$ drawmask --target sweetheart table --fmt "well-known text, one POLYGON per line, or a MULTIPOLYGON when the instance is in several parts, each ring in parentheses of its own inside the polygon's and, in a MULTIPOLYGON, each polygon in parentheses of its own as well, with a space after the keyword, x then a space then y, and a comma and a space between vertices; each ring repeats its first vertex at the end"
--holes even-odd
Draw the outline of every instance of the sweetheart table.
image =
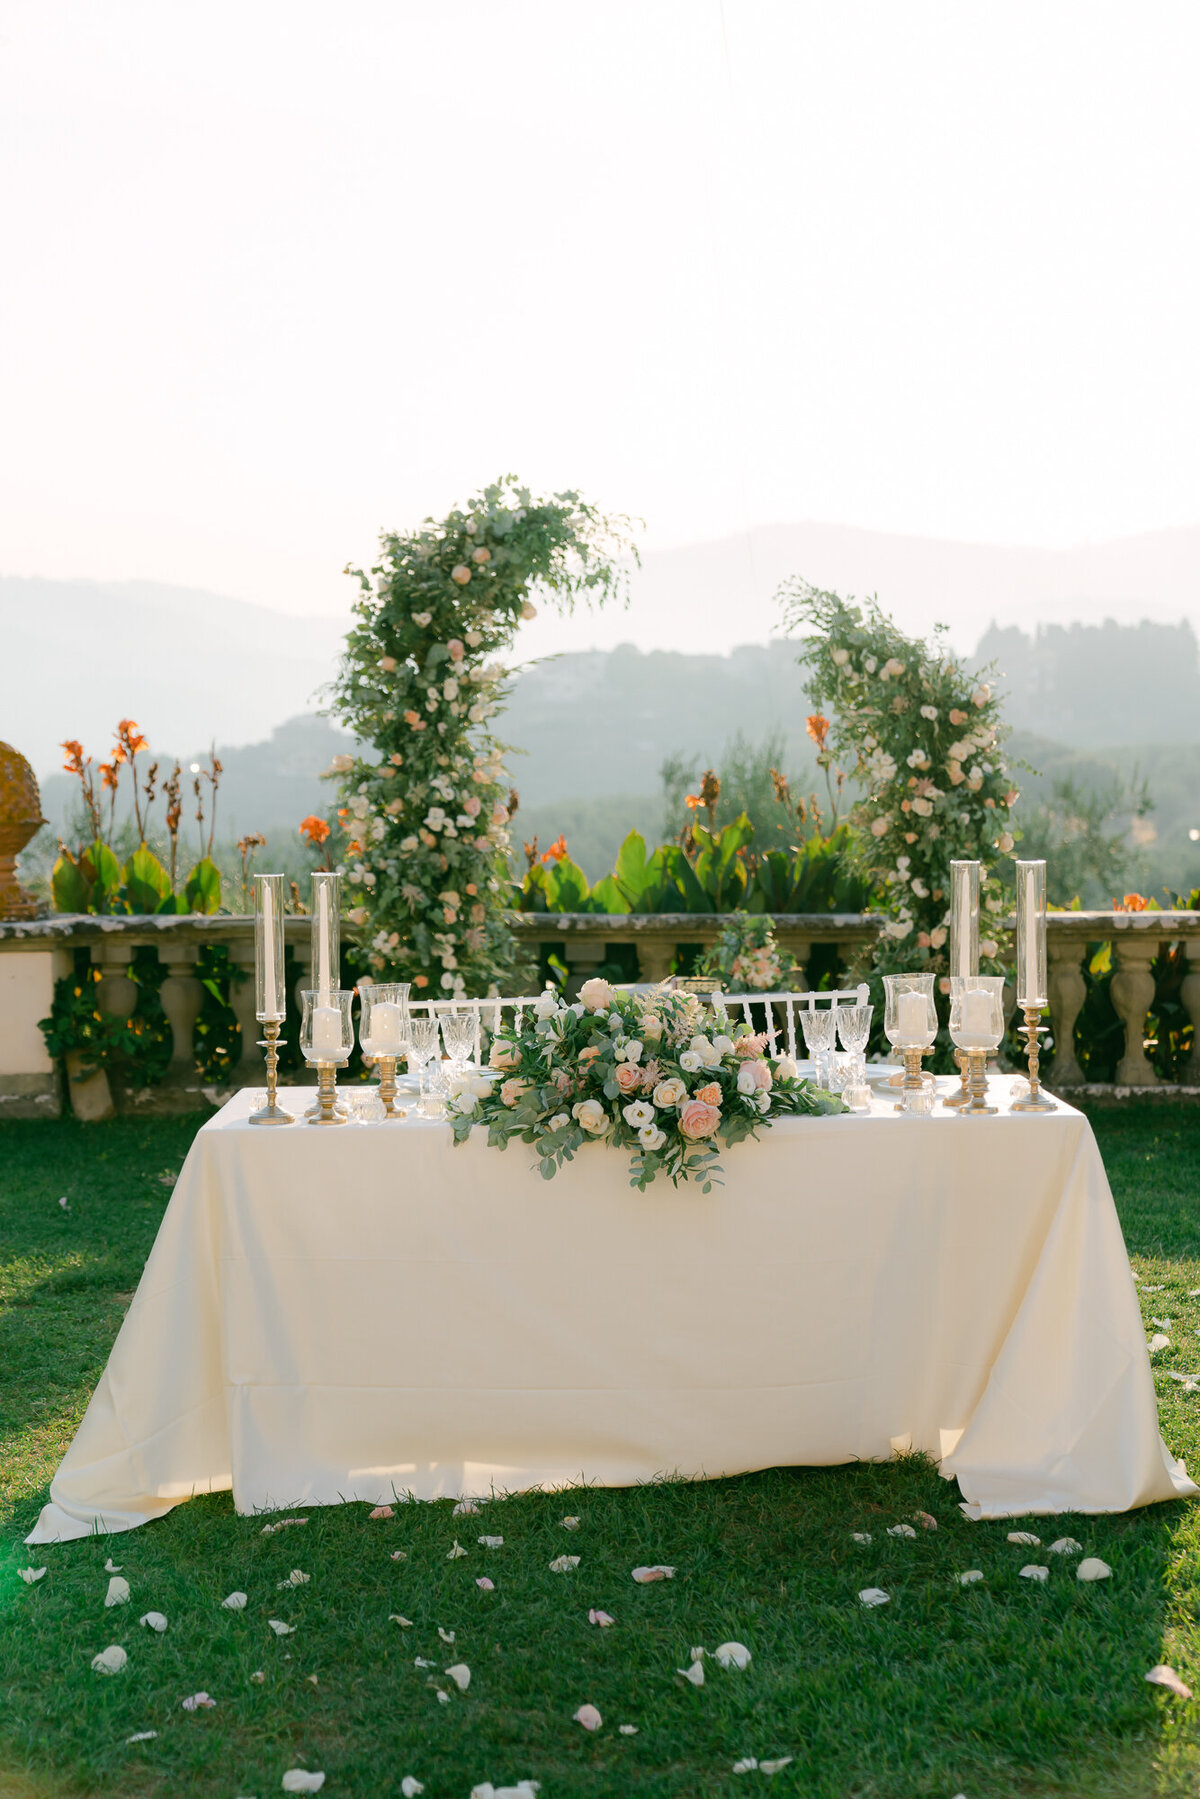
POLYGON ((717 1477, 778 1465, 839 1463, 925 1450, 958 1482, 969 1516, 1118 1511, 1198 1491, 1161 1441, 1145 1334, 1105 1170, 1089 1122, 1069 1105, 1046 1117, 1007 1111, 1008 1077, 997 1079, 998 1116, 903 1118, 881 1097, 868 1115, 788 1119, 722 1154, 724 1188, 629 1188, 626 1152, 590 1144, 550 1183, 538 1176, 528 1147, 489 1148, 480 1129, 460 1148, 437 1120, 257 1131, 246 1123, 251 1096, 241 1093, 198 1131, 107 1366, 28 1543, 136 1528, 194 1494, 231 1489, 239 1513, 342 1501, 474 1496, 581 1480, 619 1486, 670 1474, 717 1477))

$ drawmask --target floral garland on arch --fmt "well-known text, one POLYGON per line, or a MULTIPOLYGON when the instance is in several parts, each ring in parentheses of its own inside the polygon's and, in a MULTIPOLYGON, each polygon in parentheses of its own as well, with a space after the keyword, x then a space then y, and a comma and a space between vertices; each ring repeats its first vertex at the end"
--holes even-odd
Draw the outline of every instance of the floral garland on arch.
POLYGON ((508 825, 518 799, 505 778, 503 747, 487 724, 503 704, 509 670, 503 662, 520 620, 536 615, 531 590, 544 590, 565 610, 580 596, 601 602, 621 591, 627 578, 616 558, 632 553, 629 520, 607 518, 572 492, 539 499, 508 476, 444 517, 409 533, 383 533, 378 561, 369 571, 349 567, 362 589, 333 693, 332 711, 369 749, 337 758, 329 772, 340 779, 340 818, 349 836, 343 866, 352 922, 366 929, 368 968, 444 997, 520 990, 518 955, 506 918, 511 884, 508 825))
MULTIPOLYGON (((880 896, 884 932, 872 954, 873 973, 934 970, 948 993, 950 860, 993 862, 1012 853, 1019 835, 1009 817, 1018 797, 1002 751, 1009 732, 991 681, 972 674, 940 646, 904 637, 872 599, 858 605, 796 581, 781 589, 787 623, 810 630, 801 659, 810 668, 810 698, 831 712, 833 721, 817 716, 822 738, 850 765, 863 793, 851 812, 856 866, 880 896)), ((1011 910, 1011 893, 993 881, 981 887, 980 943, 982 972, 1003 973, 1004 916, 1011 910)))
POLYGON ((722 1179, 717 1144, 735 1145, 781 1116, 837 1114, 846 1110, 842 1101, 801 1079, 791 1056, 768 1057, 766 1036, 705 1007, 697 997, 664 989, 641 995, 615 989, 601 978, 583 984, 578 1002, 569 1006, 548 989, 518 1024, 495 1035, 488 1058, 494 1076, 466 1076, 457 1082, 448 1106, 456 1143, 464 1142, 476 1125, 487 1126, 489 1145, 503 1149, 514 1136, 536 1148, 542 1177, 549 1179, 587 1142, 606 1141, 631 1150, 630 1184, 643 1192, 661 1171, 677 1184, 696 1179, 706 1193, 722 1179))

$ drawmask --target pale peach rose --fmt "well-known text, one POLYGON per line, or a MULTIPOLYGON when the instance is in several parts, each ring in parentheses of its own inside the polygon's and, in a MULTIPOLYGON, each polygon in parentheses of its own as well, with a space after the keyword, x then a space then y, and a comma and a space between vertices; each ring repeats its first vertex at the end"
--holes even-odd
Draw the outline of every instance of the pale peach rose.
POLYGON ((919 946, 923 948, 930 948, 931 941, 929 933, 923 931, 918 933, 917 941, 919 946))
POLYGON ((682 1135, 692 1140, 698 1140, 712 1135, 717 1129, 720 1119, 719 1108, 698 1098, 688 1099, 679 1109, 679 1128, 682 1135))
POLYGON ((589 1046, 582 1050, 579 1054, 578 1060, 582 1063, 597 1058, 601 1053, 601 1049, 597 1046, 589 1046))
POLYGON ((456 662, 461 661, 465 654, 465 645, 459 640, 453 639, 448 642, 448 649, 451 659, 456 662))
POLYGON ((719 1107, 723 1096, 719 1083, 713 1082, 697 1090, 695 1097, 708 1104, 719 1107))
POLYGON ((559 1094, 564 1094, 571 1090, 572 1086, 571 1078, 565 1070, 556 1068, 551 1076, 550 1083, 559 1094))
POLYGON ((519 1065, 519 1053, 511 1042, 501 1039, 496 1039, 491 1046, 488 1059, 491 1068, 502 1071, 519 1065))
POLYGON ((582 984, 579 994, 579 1001, 591 1012, 609 1011, 615 998, 614 990, 609 982, 599 977, 593 977, 582 984))
POLYGON ((463 810, 470 817, 474 818, 478 816, 482 808, 482 803, 478 796, 472 794, 463 802, 463 810))
POLYGON ((753 1078, 754 1088, 758 1091, 769 1091, 773 1084, 773 1078, 771 1068, 765 1060, 755 1060, 745 1064, 743 1069, 739 1071, 739 1087, 743 1078, 747 1073, 753 1078))
POLYGON ((969 714, 965 711, 956 707, 949 712, 949 721, 952 726, 958 727, 968 722, 969 714))
POLYGON ((660 1083, 653 1090, 652 1099, 655 1106, 661 1109, 677 1106, 686 1099, 687 1091, 684 1082, 676 1077, 671 1077, 660 1083))
POLYGON ((501 1083, 500 1094, 501 1103, 507 1107, 513 1107, 522 1095, 529 1091, 529 1083, 521 1079, 511 1078, 501 1083))
POLYGON ((614 1078, 621 1094, 631 1094, 641 1086, 641 1072, 637 1065, 629 1062, 623 1062, 616 1067, 614 1078))
POLYGON ((393 672, 397 665, 396 658, 386 655, 379 659, 379 666, 382 671, 388 673, 393 672))

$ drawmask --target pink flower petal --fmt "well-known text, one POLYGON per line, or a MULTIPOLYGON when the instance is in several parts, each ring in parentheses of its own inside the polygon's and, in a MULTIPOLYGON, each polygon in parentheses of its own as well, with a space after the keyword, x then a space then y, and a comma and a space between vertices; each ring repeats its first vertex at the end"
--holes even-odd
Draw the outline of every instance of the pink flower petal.
POLYGON ((602 1724, 602 1717, 599 1711, 594 1705, 588 1703, 581 1706, 573 1716, 573 1720, 578 1722, 587 1731, 594 1731, 600 1728, 602 1724))
POLYGON ((375 1507, 369 1514, 369 1520, 373 1521, 391 1519, 395 1516, 394 1509, 389 1505, 383 1504, 375 1507))
POLYGON ((477 1577, 475 1585, 485 1591, 494 1591, 494 1583, 490 1578, 486 1577, 477 1577))
POLYGON ((635 1568, 632 1572, 632 1579, 639 1584, 647 1584, 661 1580, 673 1578, 675 1571, 674 1567, 663 1565, 654 1565, 635 1568))
POLYGON ((215 1708, 216 1702, 207 1692, 202 1691, 186 1697, 181 1701, 182 1709, 193 1713, 199 1709, 215 1708))
POLYGON ((603 1610, 591 1609, 589 1613, 589 1623, 603 1627, 608 1627, 615 1623, 615 1618, 603 1610))

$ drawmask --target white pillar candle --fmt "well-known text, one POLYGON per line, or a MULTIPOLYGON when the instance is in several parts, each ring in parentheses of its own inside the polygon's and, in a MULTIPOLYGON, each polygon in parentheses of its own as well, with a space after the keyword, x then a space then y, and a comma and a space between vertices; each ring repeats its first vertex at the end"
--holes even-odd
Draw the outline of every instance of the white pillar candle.
POLYGON ((994 1037, 992 1006, 992 995, 985 990, 968 990, 961 998, 959 1037, 964 1045, 975 1048, 990 1047, 994 1037))
POLYGON ((314 1053, 326 1054, 331 1052, 339 1055, 343 1049, 342 1032, 342 1015, 339 1007, 317 1004, 312 1013, 311 1044, 314 1053))
POLYGON ((372 1006, 370 1012, 370 1040, 373 1054, 388 1054, 400 1045, 402 1033, 402 1008, 395 1002, 381 1002, 372 1006))
POLYGON ((956 939, 957 964, 951 971, 955 976, 966 977, 973 972, 970 966, 971 928, 971 914, 969 881, 964 880, 959 883, 959 902, 956 939))
POLYGON ((1019 997, 1033 1001, 1038 1001, 1046 997, 1036 991, 1039 981, 1039 930, 1040 916, 1036 902, 1037 884, 1035 868, 1031 866, 1024 870, 1025 891, 1024 920, 1024 959, 1026 982, 1028 993, 1019 997))
POLYGON ((899 1039, 903 1043, 915 1044, 928 1036, 928 1010, 926 998, 923 993, 910 991, 897 994, 897 1023, 899 1039))
POLYGON ((321 880, 317 885, 318 919, 318 949, 317 990, 320 1001, 327 1001, 333 990, 329 960, 329 883, 321 880))
POLYGON ((272 889, 267 881, 261 883, 262 915, 262 951, 264 959, 263 1002, 264 1012, 268 1018, 274 1018, 280 1011, 277 993, 277 971, 275 963, 275 942, 272 889))

